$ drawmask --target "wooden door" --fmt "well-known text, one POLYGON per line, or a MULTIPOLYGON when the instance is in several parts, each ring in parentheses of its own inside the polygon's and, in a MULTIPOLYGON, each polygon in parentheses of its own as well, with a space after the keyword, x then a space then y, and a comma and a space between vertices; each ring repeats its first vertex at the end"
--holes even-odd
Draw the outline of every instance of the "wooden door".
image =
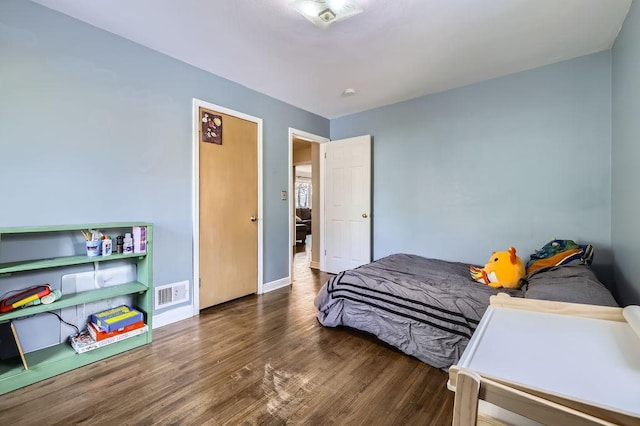
POLYGON ((200 240, 199 255, 200 275, 200 309, 204 308, 257 292, 258 250, 258 228, 256 219, 258 212, 258 163, 257 159, 258 131, 257 123, 218 112, 200 108, 199 117, 203 117, 203 111, 221 119, 221 144, 206 142, 200 136, 199 147, 199 218, 200 240))
POLYGON ((327 272, 336 273, 371 262, 371 223, 370 219, 371 201, 371 154, 370 135, 346 139, 333 141, 323 145, 326 155, 324 160, 326 175, 324 179, 325 207, 325 262, 324 267, 327 272))

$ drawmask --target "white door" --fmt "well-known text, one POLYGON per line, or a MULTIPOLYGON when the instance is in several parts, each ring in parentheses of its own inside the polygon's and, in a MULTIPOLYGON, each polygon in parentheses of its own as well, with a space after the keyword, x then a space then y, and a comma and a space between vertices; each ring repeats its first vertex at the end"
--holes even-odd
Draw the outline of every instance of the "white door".
POLYGON ((367 135, 347 139, 332 141, 321 145, 325 152, 324 165, 324 245, 325 253, 323 269, 328 272, 337 273, 371 262, 371 136, 367 135))

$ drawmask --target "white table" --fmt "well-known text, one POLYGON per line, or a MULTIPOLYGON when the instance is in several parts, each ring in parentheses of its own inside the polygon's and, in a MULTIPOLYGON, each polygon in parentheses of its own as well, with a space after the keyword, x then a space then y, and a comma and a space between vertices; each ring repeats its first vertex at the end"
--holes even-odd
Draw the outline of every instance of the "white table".
MULTIPOLYGON (((481 378, 525 393, 581 413, 618 424, 640 425, 640 307, 614 308, 553 302, 527 300, 500 295, 492 298, 491 303, 458 364, 450 369, 449 388, 455 390, 458 370, 475 372, 481 378)), ((534 410, 522 409, 522 404, 517 404, 521 414, 529 418, 540 420, 534 410)))

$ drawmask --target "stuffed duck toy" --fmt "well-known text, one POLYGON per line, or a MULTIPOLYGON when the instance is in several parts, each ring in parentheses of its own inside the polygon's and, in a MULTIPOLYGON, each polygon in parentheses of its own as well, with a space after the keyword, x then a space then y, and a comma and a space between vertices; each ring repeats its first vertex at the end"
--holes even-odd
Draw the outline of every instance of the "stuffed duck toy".
POLYGON ((494 288, 520 288, 521 280, 525 275, 525 267, 521 258, 516 255, 516 248, 510 247, 508 251, 494 252, 489 260, 483 268, 474 266, 470 266, 470 273, 473 280, 480 282, 494 288))

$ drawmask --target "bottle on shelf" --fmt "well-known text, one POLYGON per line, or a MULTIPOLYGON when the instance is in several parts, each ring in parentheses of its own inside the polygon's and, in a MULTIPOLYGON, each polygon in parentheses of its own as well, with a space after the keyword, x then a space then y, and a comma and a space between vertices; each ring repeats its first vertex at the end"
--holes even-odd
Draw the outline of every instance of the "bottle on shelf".
POLYGON ((125 233, 125 235, 123 241, 123 251, 125 254, 129 253, 133 253, 133 240, 131 234, 132 233, 125 233))

